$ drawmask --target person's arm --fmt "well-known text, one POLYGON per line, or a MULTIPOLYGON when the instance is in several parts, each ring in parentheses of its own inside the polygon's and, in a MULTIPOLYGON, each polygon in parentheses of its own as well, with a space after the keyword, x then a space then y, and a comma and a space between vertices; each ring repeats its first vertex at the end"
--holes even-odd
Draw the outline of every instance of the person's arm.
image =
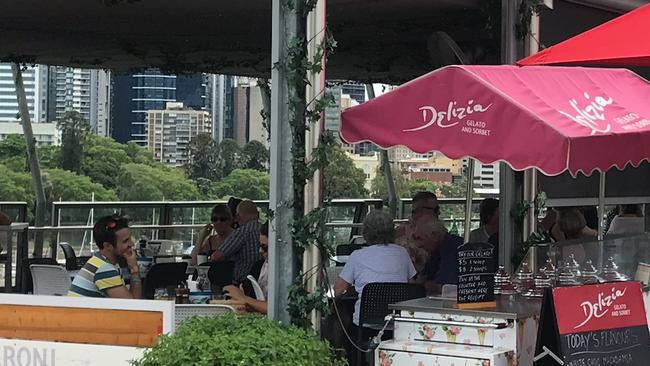
POLYGON ((248 296, 246 296, 241 288, 231 285, 224 287, 223 291, 224 290, 229 297, 233 300, 238 301, 244 303, 248 307, 255 311, 263 314, 267 314, 267 301, 258 300, 248 296))
POLYGON ((137 262, 135 251, 130 251, 125 258, 131 275, 130 284, 130 290, 125 286, 121 277, 117 271, 113 269, 96 273, 95 278, 98 289, 105 291, 109 298, 142 299, 142 283, 137 262))
POLYGON ((197 258, 200 253, 204 253, 211 248, 209 248, 209 239, 212 229, 212 225, 210 224, 205 225, 199 234, 198 239, 193 249, 191 254, 192 258, 192 265, 197 265, 197 258))
POLYGON ((347 281, 340 277, 337 277, 334 288, 335 296, 339 296, 343 294, 348 290, 351 285, 351 284, 347 282, 347 281))
POLYGON ((210 258, 211 261, 223 261, 228 257, 232 256, 240 250, 245 240, 245 232, 240 228, 233 231, 218 249, 214 251, 210 258))
POLYGON ((358 255, 360 251, 356 251, 351 254, 349 258, 343 269, 337 278, 335 282, 334 288, 335 296, 339 296, 345 293, 354 282, 355 274, 356 262, 358 255))

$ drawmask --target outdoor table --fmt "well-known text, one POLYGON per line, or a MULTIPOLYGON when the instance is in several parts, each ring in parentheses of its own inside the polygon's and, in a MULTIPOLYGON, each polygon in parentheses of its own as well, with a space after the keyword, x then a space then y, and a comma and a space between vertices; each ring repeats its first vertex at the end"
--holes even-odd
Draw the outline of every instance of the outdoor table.
POLYGON ((29 224, 27 223, 13 223, 9 225, 0 226, 0 232, 5 234, 6 238, 6 254, 3 261, 5 266, 5 292, 10 293, 13 291, 13 285, 12 281, 13 275, 13 251, 14 247, 13 238, 13 234, 17 232, 22 232, 25 236, 25 240, 19 240, 18 242, 16 254, 16 273, 20 272, 22 259, 26 257, 27 248, 22 245, 26 240, 27 231, 29 224))
POLYGON ((330 258, 335 262, 339 264, 346 264, 350 256, 348 255, 341 255, 339 256, 334 256, 330 258))
POLYGON ((234 309, 236 313, 243 314, 241 313, 246 313, 247 311, 245 303, 228 299, 230 300, 211 300, 210 299, 209 304, 216 305, 225 305, 230 306, 234 309))

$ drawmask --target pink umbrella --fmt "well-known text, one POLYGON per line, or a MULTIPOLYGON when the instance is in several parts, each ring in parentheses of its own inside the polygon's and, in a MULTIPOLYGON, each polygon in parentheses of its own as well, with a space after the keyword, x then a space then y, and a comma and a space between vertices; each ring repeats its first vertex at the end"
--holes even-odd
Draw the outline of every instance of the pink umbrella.
POLYGON ((614 166, 621 169, 630 164, 635 166, 650 157, 650 84, 629 70, 567 67, 465 66, 447 66, 411 81, 390 92, 363 104, 346 110, 342 115, 341 137, 348 143, 370 141, 384 148, 403 145, 417 152, 439 151, 451 158, 472 157, 484 163, 504 161, 517 171, 535 167, 547 175, 557 175, 568 170, 574 175, 580 172, 590 175, 595 169, 602 172, 614 166))

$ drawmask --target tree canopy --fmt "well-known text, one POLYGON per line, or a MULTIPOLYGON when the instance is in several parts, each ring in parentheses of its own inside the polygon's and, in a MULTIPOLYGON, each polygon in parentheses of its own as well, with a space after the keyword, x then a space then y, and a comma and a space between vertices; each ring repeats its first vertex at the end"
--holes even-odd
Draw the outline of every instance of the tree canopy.
POLYGON ((219 145, 219 156, 221 160, 223 169, 223 176, 228 176, 232 171, 236 169, 240 169, 245 167, 245 161, 244 154, 242 150, 235 140, 229 139, 223 139, 219 145))
POLYGON ((254 140, 250 140, 244 147, 243 150, 243 154, 246 168, 261 171, 266 171, 269 164, 269 159, 270 157, 269 152, 262 142, 254 140))
POLYGON ((107 189, 99 183, 92 182, 89 177, 65 170, 61 169, 48 169, 44 171, 44 182, 46 194, 49 202, 58 201, 90 201, 93 197, 93 193, 95 201, 112 201, 117 200, 117 196, 113 190, 107 189))
POLYGON ((270 176, 266 173, 250 169, 236 169, 223 179, 215 184, 212 189, 213 189, 214 198, 225 198, 231 196, 235 196, 241 198, 255 200, 268 199, 270 180, 270 176))
POLYGON ((130 163, 121 166, 118 178, 119 184, 116 188, 119 199, 125 201, 149 201, 170 200, 180 201, 189 200, 195 200, 199 198, 199 194, 197 188, 191 181, 186 178, 183 171, 179 169, 163 168, 158 168, 142 164, 130 163))
POLYGON ((188 161, 185 168, 189 178, 196 180, 201 178, 209 180, 216 180, 221 178, 223 174, 223 166, 219 153, 220 151, 217 143, 209 133, 201 133, 194 137, 190 142, 188 146, 188 161))
POLYGON ((325 194, 327 198, 333 199, 344 198, 363 198, 368 196, 369 191, 365 188, 366 176, 362 169, 355 167, 353 160, 345 154, 343 150, 339 148, 334 150, 328 164, 324 169, 323 175, 324 175, 325 194))
POLYGON ((90 125, 84 118, 82 114, 77 111, 67 111, 57 122, 57 126, 60 130, 62 139, 61 156, 61 168, 67 170, 75 172, 81 172, 81 168, 84 151, 84 146, 86 139, 90 132, 90 125))

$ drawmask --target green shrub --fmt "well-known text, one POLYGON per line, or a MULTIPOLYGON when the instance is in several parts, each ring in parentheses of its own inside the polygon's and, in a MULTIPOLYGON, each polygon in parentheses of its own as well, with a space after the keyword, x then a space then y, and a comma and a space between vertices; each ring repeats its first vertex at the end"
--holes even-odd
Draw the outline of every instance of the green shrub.
POLYGON ((293 326, 286 327, 262 317, 253 315, 225 315, 216 317, 195 317, 182 323, 175 334, 162 336, 154 347, 146 351, 141 359, 131 363, 135 366, 179 366, 183 365, 202 366, 221 366, 240 365, 244 366, 265 365, 303 365, 307 366, 346 365, 344 361, 336 359, 332 350, 327 343, 318 339, 315 334, 293 326))

